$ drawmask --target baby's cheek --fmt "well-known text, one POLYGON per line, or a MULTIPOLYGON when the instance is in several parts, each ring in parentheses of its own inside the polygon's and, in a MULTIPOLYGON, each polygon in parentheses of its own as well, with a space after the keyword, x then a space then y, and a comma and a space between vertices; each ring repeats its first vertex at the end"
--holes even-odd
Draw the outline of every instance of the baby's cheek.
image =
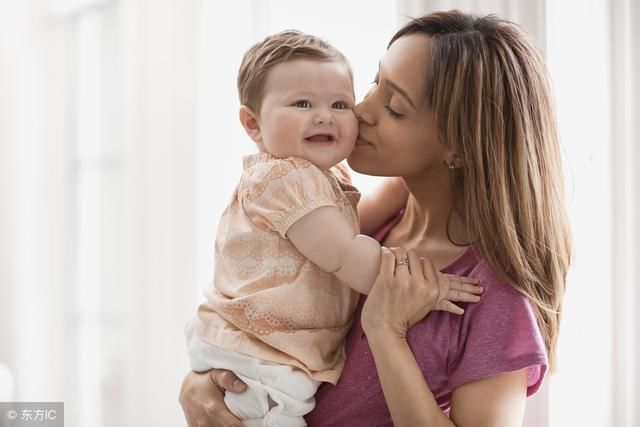
POLYGON ((347 126, 348 132, 349 140, 353 140, 354 145, 358 134, 358 121, 355 115, 353 113, 349 118, 347 126))

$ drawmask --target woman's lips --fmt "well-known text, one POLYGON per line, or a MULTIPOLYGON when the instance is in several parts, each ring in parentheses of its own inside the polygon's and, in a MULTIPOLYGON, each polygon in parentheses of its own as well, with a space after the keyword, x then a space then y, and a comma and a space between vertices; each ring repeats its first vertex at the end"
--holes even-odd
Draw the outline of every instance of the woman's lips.
POLYGON ((356 145, 373 145, 371 142, 366 139, 360 134, 358 134, 358 139, 357 137, 356 145))

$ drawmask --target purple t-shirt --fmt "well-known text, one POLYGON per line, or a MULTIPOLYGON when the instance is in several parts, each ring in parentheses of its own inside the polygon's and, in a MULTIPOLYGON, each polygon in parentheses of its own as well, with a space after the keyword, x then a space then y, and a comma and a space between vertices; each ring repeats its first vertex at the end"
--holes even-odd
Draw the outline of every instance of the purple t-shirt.
MULTIPOLYGON (((432 312, 408 331, 407 340, 429 387, 441 408, 446 411, 449 407, 452 391, 463 384, 500 373, 528 368, 528 395, 533 394, 541 385, 547 366, 547 358, 541 334, 528 299, 499 278, 470 246, 461 255, 440 271, 448 273, 478 278, 485 291, 480 302, 475 304, 461 304, 466 313, 460 316, 441 311, 432 312)), ((316 393, 316 408, 305 417, 310 427, 329 427, 341 426, 360 427, 393 426, 378 377, 373 357, 360 323, 360 316, 365 297, 362 296, 356 312, 354 324, 347 339, 346 350, 348 357, 344 371, 336 387, 325 382, 316 393)), ((374 236, 381 241, 397 221, 397 217, 374 236)))

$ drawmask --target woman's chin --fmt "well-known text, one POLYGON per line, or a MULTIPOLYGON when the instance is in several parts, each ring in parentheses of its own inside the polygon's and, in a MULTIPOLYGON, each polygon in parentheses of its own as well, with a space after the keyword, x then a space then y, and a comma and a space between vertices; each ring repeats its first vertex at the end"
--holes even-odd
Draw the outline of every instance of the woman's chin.
POLYGON ((363 174, 374 176, 380 176, 381 168, 376 163, 366 159, 354 152, 346 159, 347 163, 352 170, 358 173, 363 174))
POLYGON ((367 173, 362 171, 362 162, 359 161, 358 156, 353 153, 346 158, 346 159, 348 166, 354 171, 360 173, 367 173))

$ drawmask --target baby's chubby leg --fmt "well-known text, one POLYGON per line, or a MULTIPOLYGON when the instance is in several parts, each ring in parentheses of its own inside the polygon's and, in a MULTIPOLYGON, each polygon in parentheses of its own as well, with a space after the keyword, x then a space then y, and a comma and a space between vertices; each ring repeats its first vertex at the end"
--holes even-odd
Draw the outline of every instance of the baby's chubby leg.
POLYGON ((247 384, 247 389, 241 393, 225 393, 225 403, 230 411, 237 417, 243 420, 243 424, 248 427, 258 426, 262 427, 262 420, 270 408, 268 393, 257 379, 255 367, 257 363, 256 359, 208 344, 194 334, 192 322, 191 320, 186 323, 184 330, 187 346, 190 366, 193 371, 200 372, 207 371, 213 368, 230 370, 247 384))
POLYGON ((243 421, 245 427, 299 427, 306 426, 303 416, 312 410, 315 405, 314 395, 320 383, 296 368, 264 361, 208 344, 195 336, 191 322, 186 322, 185 332, 191 369, 195 371, 206 371, 213 368, 232 370, 248 387, 243 393, 225 393, 225 403, 231 412, 243 421))
POLYGON ((321 382, 311 379, 307 374, 296 368, 286 365, 280 365, 263 361, 259 361, 257 369, 261 384, 265 388, 275 404, 265 416, 265 426, 299 427, 306 426, 303 416, 310 412, 315 406, 315 400, 314 396, 321 382))

